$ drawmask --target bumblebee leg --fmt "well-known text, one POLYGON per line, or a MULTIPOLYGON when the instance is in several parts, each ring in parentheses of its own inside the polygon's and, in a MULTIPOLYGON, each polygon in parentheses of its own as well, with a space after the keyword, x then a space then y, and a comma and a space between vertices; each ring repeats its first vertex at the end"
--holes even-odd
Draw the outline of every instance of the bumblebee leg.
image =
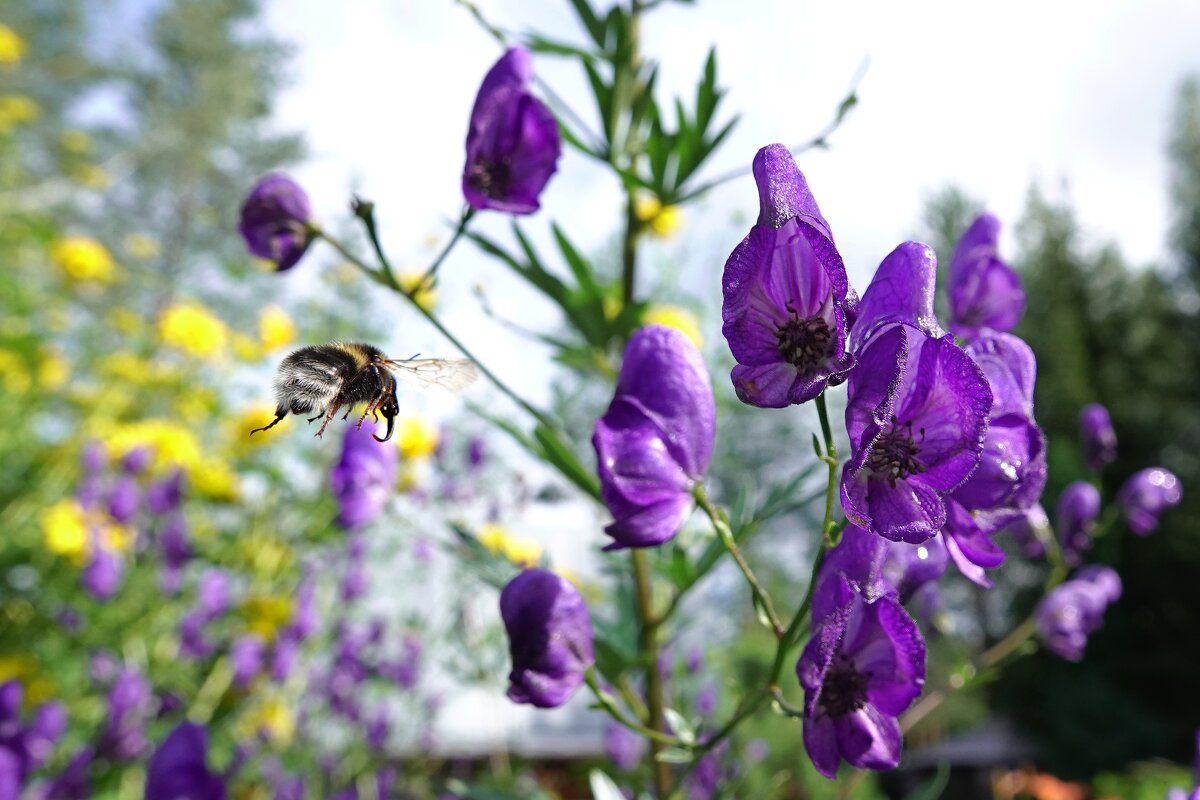
POLYGON ((375 413, 378 406, 378 401, 370 401, 367 405, 357 424, 356 429, 361 429, 362 426, 368 414, 375 413))
POLYGON ((282 421, 287 415, 289 411, 285 410, 281 413, 277 410, 275 419, 265 426, 253 429, 249 434, 251 436, 257 432, 269 430, 282 421))
POLYGON ((318 437, 322 437, 322 435, 327 426, 341 406, 339 402, 338 404, 332 405, 327 413, 326 413, 324 421, 314 436, 318 437))
POLYGON ((352 406, 347 408, 347 410, 343 416, 342 415, 342 420, 346 420, 349 416, 352 410, 352 406))

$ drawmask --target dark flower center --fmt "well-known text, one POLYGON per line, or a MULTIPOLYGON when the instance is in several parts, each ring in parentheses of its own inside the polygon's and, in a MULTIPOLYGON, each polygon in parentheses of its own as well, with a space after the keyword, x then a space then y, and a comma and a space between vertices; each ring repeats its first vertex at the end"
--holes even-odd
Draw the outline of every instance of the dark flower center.
POLYGON ((826 320, 818 315, 801 319, 793 311, 793 316, 779 327, 776 332, 778 350, 783 359, 796 367, 802 372, 810 371, 822 364, 832 355, 833 345, 833 334, 826 320))
POLYGON ((869 675, 859 671, 844 654, 840 654, 828 670, 821 688, 820 701, 821 708, 831 717, 838 718, 861 708, 866 702, 866 691, 869 675))
MULTIPOLYGON (((896 417, 892 415, 890 427, 879 436, 873 445, 867 459, 866 464, 875 474, 888 480, 893 489, 897 481, 925 471, 925 466, 916 460, 920 449, 914 435, 911 421, 900 424, 896 417)), ((923 442, 925 432, 924 428, 920 428, 918 434, 923 442)))
POLYGON ((507 193, 511 178, 510 160, 505 158, 498 161, 478 160, 471 166, 468 175, 468 182, 475 189, 487 197, 495 199, 507 193))

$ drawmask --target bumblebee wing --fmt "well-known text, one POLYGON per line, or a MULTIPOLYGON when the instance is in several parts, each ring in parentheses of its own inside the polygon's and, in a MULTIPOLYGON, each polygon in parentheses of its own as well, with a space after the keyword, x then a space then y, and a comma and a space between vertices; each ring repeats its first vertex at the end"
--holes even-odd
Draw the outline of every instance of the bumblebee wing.
POLYGON ((423 388, 437 387, 455 392, 463 390, 477 379, 477 370, 475 364, 467 359, 434 359, 416 359, 388 361, 388 365, 396 370, 399 376, 423 388))

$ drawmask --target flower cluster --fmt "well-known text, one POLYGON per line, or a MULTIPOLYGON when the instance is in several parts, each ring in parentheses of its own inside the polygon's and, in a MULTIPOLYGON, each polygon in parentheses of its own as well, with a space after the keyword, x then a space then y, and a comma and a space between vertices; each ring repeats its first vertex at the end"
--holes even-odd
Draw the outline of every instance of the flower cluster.
POLYGON ((1072 578, 1051 590, 1038 605, 1036 615, 1039 637, 1048 649, 1064 659, 1078 661, 1082 659, 1088 636, 1101 627, 1105 610, 1120 597, 1122 590, 1120 578, 1113 569, 1102 566, 1090 566, 1079 570, 1072 578))

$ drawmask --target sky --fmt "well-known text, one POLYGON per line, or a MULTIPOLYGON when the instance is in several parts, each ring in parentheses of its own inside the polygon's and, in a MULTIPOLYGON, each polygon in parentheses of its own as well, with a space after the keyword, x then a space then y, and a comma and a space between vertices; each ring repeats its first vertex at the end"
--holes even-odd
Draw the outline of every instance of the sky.
MULTIPOLYGON (((1116 242, 1134 264, 1166 263, 1169 219, 1166 149, 1175 90, 1182 75, 1200 70, 1200 2, 1173 2, 868 2, 810 3, 793 0, 700 0, 693 5, 666 2, 644 23, 644 50, 662 63, 659 98, 691 94, 709 47, 716 44, 727 113, 741 112, 742 121, 709 168, 712 175, 749 165, 757 149, 771 142, 804 142, 826 124, 865 61, 858 106, 824 151, 807 152, 799 159, 860 294, 877 264, 895 245, 920 233, 923 204, 951 183, 982 201, 1006 223, 1002 251, 1014 251, 1013 231, 1031 184, 1073 205, 1089 243, 1116 242)), ((428 262, 462 204, 460 184, 467 119, 481 77, 500 54, 499 46, 455 2, 268 0, 264 27, 295 46, 290 84, 276 108, 278 128, 303 132, 311 157, 294 172, 313 197, 318 216, 333 227, 342 219, 352 189, 375 201, 385 243, 394 261, 416 270, 428 262)), ((545 401, 550 367, 544 353, 484 318, 470 291, 483 285, 495 307, 527 326, 551 332, 558 323, 554 310, 468 246, 454 252, 442 269, 445 320, 497 373, 536 401, 545 401)), ((617 181, 569 149, 543 198, 543 212, 526 223, 540 242, 552 218, 587 252, 604 252, 619 227, 622 199, 617 181)), ((689 213, 683 231, 646 261, 676 258, 681 275, 715 276, 757 212, 754 182, 745 177, 722 187, 689 213)), ((566 0, 478 0, 484 15, 503 28, 521 32, 535 26, 554 37, 582 41, 566 0)), ((535 68, 587 120, 595 118, 576 64, 540 55, 535 68)), ((393 346, 429 355, 453 354, 399 304, 393 346)), ((556 558, 579 556, 552 535, 565 524, 560 516, 528 524, 556 558)), ((711 321, 719 315, 720 293, 716 282, 696 288, 711 321)), ((512 724, 534 724, 499 698, 488 707, 512 724)), ((480 229, 503 237, 507 219, 481 214, 480 229)), ((594 513, 580 511, 576 523, 595 526, 594 513)))

